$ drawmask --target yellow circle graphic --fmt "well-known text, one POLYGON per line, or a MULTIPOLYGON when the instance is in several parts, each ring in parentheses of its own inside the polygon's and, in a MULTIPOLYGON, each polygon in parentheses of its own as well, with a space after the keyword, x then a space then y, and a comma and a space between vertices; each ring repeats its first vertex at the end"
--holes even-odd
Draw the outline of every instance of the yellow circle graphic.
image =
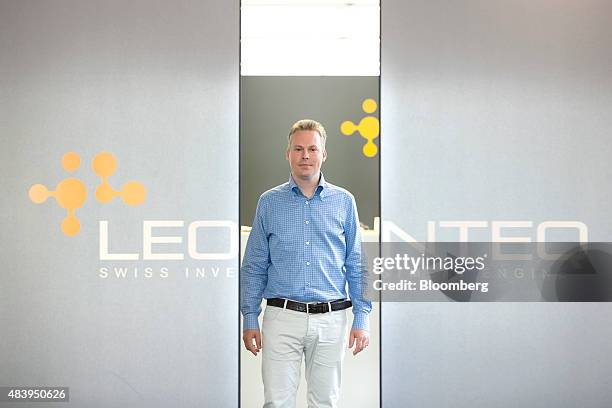
POLYGON ((57 186, 55 192, 55 197, 58 203, 61 207, 70 211, 80 208, 85 202, 87 194, 86 188, 83 182, 75 178, 69 178, 61 181, 57 186))
POLYGON ((97 176, 105 178, 111 176, 115 172, 117 164, 115 158, 111 153, 107 152, 101 152, 96 155, 93 160, 92 167, 94 172, 97 176))
POLYGON ((121 196, 124 203, 133 206, 138 205, 144 202, 146 195, 146 191, 144 186, 140 182, 132 181, 127 183, 122 186, 121 196))
POLYGON ((377 146, 373 143, 371 142, 369 142, 364 145, 362 150, 363 150, 364 155, 368 157, 374 157, 377 153, 377 146))
POLYGON ((101 183, 96 189, 95 194, 96 199, 100 202, 105 203, 111 202, 114 196, 115 196, 115 192, 112 188, 111 185, 106 182, 101 183))
POLYGON ((371 142, 371 140, 377 137, 379 133, 379 123, 378 119, 372 116, 366 116, 360 121, 358 129, 360 134, 371 142))
MULTIPOLYGON (((366 139, 366 143, 362 149, 364 155, 369 158, 376 156, 378 149, 376 145, 372 142, 380 135, 380 121, 374 116, 365 116, 360 121, 358 125, 350 121, 345 121, 341 123, 340 130, 342 134, 349 136, 356 132, 358 132, 362 138, 366 139)), ((374 113, 377 109, 377 104, 375 100, 371 98, 368 98, 362 101, 362 109, 365 113, 370 114, 374 113)))
POLYGON ((354 133, 357 128, 353 122, 349 121, 344 121, 341 125, 341 132, 345 135, 350 135, 354 133))
POLYGON ((42 203, 46 201, 50 194, 46 186, 39 184, 34 184, 29 190, 29 197, 31 201, 38 204, 42 203))
POLYGON ((77 170, 79 168, 80 164, 80 157, 76 152, 72 151, 64 154, 62 158, 62 167, 68 172, 73 172, 77 170))
POLYGON ((374 99, 370 99, 370 98, 363 101, 362 106, 363 111, 367 113, 371 113, 375 112, 377 108, 377 104, 374 99))
MULTIPOLYGON (((48 189, 44 184, 33 184, 27 193, 31 201, 38 204, 45 202, 50 197, 54 197, 59 206, 68 212, 61 225, 62 232, 69 236, 77 235, 80 230, 80 221, 75 214, 75 210, 83 206, 87 198, 87 190, 85 185, 81 180, 74 178, 67 178, 59 182, 54 191, 48 189)), ((95 195, 96 199, 103 203, 111 202, 115 196, 121 196, 124 203, 133 206, 141 204, 146 199, 146 189, 140 182, 132 181, 124 184, 121 191, 115 191, 106 179, 114 174, 117 168, 117 161, 111 153, 103 151, 97 154, 92 161, 92 168, 94 172, 101 180, 100 185, 96 188, 95 195)), ((78 169, 81 163, 81 158, 75 151, 69 151, 62 156, 62 166, 65 171, 72 172, 78 169)))
POLYGON ((63 233, 69 236, 73 236, 77 235, 80 230, 80 222, 78 218, 73 214, 69 213, 62 223, 61 226, 63 233))

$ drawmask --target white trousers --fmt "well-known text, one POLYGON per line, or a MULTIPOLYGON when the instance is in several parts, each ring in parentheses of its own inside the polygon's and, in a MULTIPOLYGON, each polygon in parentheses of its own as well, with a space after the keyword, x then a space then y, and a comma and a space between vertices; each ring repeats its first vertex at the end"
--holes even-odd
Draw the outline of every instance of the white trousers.
POLYGON ((311 314, 275 307, 267 306, 264 314, 262 330, 263 353, 262 366, 265 400, 264 408, 294 408, 296 404, 296 394, 300 380, 302 356, 305 360, 305 377, 307 384, 307 402, 309 408, 333 408, 337 407, 341 382, 342 364, 347 343, 347 309, 320 314, 311 314))

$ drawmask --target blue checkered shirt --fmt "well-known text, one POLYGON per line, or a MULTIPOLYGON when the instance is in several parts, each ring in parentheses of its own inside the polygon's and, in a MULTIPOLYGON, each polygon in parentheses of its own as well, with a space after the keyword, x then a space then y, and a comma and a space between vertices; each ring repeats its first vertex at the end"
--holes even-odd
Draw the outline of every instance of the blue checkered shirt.
POLYGON ((283 298, 304 302, 326 302, 346 297, 346 283, 353 305, 353 329, 368 329, 371 303, 362 297, 362 286, 365 280, 361 264, 361 239, 357 209, 353 195, 346 190, 326 182, 321 173, 319 184, 311 200, 304 196, 291 176, 289 181, 262 194, 258 203, 252 229, 247 244, 240 273, 241 285, 241 311, 244 317, 244 329, 259 329, 258 317, 261 312, 262 298, 283 298))

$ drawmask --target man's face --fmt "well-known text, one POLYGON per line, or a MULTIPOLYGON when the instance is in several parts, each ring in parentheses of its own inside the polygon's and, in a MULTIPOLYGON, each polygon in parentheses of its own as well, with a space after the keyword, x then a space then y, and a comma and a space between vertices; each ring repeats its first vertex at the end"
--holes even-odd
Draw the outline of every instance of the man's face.
POLYGON ((326 160, 327 155, 325 149, 323 148, 320 134, 314 130, 300 130, 292 135, 290 146, 286 153, 286 158, 289 162, 292 173, 294 177, 304 181, 312 181, 316 176, 317 180, 322 163, 326 160))

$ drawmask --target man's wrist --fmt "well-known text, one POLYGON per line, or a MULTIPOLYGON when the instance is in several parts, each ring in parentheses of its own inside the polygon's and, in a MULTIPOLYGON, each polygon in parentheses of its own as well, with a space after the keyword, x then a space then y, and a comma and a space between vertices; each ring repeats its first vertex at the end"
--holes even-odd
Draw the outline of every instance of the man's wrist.
POLYGON ((259 328, 258 315, 254 314, 248 314, 244 316, 243 325, 243 330, 259 330, 259 328))
POLYGON ((369 315, 366 313, 360 312, 356 312, 358 313, 354 313, 354 318, 352 326, 352 329, 364 330, 369 331, 369 315))

